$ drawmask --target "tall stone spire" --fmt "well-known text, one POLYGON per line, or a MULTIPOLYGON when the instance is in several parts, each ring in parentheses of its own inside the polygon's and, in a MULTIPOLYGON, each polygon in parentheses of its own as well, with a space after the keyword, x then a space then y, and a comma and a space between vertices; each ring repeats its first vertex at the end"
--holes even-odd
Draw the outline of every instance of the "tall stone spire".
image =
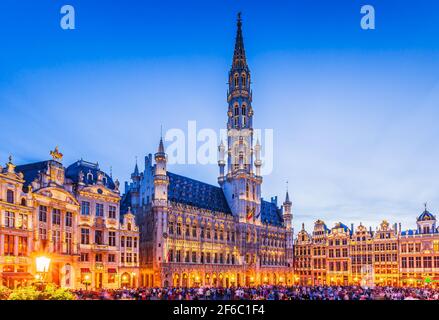
POLYGON ((224 191, 228 203, 233 215, 238 216, 241 222, 261 223, 261 189, 262 179, 260 170, 262 163, 260 157, 261 146, 253 144, 253 118, 254 114, 252 106, 251 77, 245 54, 242 26, 241 13, 238 13, 237 27, 233 60, 229 75, 227 98, 228 107, 227 114, 227 147, 220 145, 218 150, 220 175, 218 181, 224 191), (227 156, 227 162, 223 160, 227 156), (227 163, 227 171, 224 169, 227 163))
POLYGON ((245 68, 247 65, 246 57, 243 38, 242 31, 242 25, 241 12, 238 13, 237 28, 237 33, 235 43, 235 47, 232 66, 234 67, 232 68, 245 68))

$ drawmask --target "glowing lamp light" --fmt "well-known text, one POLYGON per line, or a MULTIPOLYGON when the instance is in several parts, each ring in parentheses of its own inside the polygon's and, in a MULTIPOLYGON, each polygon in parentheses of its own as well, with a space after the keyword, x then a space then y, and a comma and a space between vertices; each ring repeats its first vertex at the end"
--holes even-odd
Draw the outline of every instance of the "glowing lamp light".
POLYGON ((41 256, 36 258, 36 271, 39 273, 44 273, 48 272, 50 263, 50 258, 43 256, 41 256))
POLYGON ((90 277, 87 273, 84 277, 84 278, 87 282, 90 278, 90 277))

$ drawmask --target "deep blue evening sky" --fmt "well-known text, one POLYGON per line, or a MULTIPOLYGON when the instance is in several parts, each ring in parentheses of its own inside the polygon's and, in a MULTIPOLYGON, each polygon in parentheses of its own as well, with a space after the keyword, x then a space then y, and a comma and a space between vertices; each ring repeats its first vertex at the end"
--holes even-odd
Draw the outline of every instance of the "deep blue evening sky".
MULTIPOLYGON (((186 129, 188 120, 196 120, 199 128, 225 128, 227 77, 233 51, 237 11, 243 11, 244 35, 248 60, 253 76, 255 127, 274 129, 274 172, 264 178, 263 197, 279 194, 283 200, 287 178, 294 207, 294 224, 297 229, 303 220, 309 230, 316 218, 323 218, 331 227, 335 221, 376 226, 384 217, 392 223, 401 221, 404 228, 412 227, 426 200, 435 215, 439 210, 439 7, 438 1, 354 0, 247 1, 217 0, 191 1, 1 0, 0 5, 0 99, 1 125, 0 162, 6 162, 8 155, 13 154, 16 164, 49 159, 49 150, 59 144, 66 165, 80 158, 99 163, 106 172, 112 165, 114 176, 125 182, 133 168, 135 159, 156 150, 161 127, 186 129), (363 31, 360 27, 360 9, 362 4, 373 4, 376 11, 376 30, 363 31), (76 30, 65 31, 60 28, 60 7, 69 3, 76 8, 76 30)), ((172 171, 214 184, 219 170, 213 165, 180 165, 171 167, 172 171)))

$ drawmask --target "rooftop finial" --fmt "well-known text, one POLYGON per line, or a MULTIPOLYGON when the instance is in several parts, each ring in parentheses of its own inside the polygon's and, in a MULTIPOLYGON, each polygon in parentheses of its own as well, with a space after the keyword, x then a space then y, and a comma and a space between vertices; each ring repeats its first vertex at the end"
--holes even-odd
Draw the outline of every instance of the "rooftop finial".
POLYGON ((52 156, 53 160, 61 162, 60 161, 62 160, 63 156, 63 154, 59 152, 59 149, 57 145, 53 151, 50 151, 50 155, 52 156))
POLYGON ((12 163, 12 155, 9 155, 8 159, 9 163, 12 163))
POLYGON ((426 202, 424 203, 425 211, 428 211, 427 208, 428 203, 426 202))

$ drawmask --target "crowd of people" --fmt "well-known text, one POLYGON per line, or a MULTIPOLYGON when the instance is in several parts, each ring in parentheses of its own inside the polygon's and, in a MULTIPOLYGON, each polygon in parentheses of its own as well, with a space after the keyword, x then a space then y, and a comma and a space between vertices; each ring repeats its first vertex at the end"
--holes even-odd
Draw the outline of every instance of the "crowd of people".
POLYGON ((98 299, 103 300, 331 300, 439 300, 439 289, 425 288, 373 287, 375 288, 365 288, 357 286, 351 286, 347 287, 339 286, 317 286, 313 287, 303 286, 294 286, 290 287, 278 286, 260 286, 258 287, 212 288, 150 288, 128 289, 111 290, 89 291, 79 290, 74 292, 77 299, 86 300, 98 299))

